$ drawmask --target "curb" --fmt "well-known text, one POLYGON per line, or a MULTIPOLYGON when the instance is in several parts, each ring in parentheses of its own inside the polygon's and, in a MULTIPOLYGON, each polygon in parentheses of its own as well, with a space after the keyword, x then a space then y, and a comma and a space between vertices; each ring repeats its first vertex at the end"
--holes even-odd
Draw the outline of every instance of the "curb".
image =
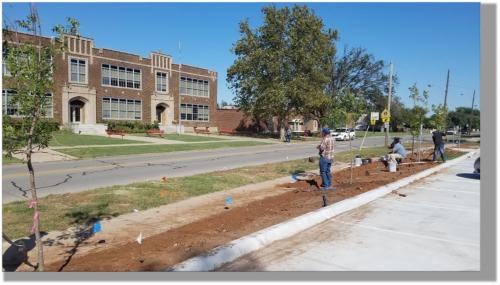
POLYGON ((203 255, 194 257, 169 268, 165 271, 213 271, 223 265, 251 252, 258 250, 278 240, 285 239, 335 216, 373 201, 395 190, 432 174, 443 169, 459 163, 477 152, 478 151, 471 151, 457 158, 445 163, 389 184, 382 186, 361 194, 341 201, 334 204, 291 219, 264 229, 252 234, 248 235, 216 248, 203 255))

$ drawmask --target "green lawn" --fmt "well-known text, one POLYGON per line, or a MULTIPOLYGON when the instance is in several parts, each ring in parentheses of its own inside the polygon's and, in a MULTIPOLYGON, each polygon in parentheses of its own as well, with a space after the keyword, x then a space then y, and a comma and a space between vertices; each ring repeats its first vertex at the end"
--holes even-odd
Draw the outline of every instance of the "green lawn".
MULTIPOLYGON (((366 137, 377 137, 381 136, 384 137, 386 133, 382 132, 378 131, 378 132, 369 131, 366 135, 366 137)), ((400 137, 403 136, 412 135, 408 132, 389 132, 389 136, 390 138, 400 136, 400 137)), ((356 137, 361 139, 364 137, 365 133, 365 131, 356 131, 356 137)))
POLYGON ((58 149, 58 151, 78 158, 89 158, 107 156, 126 155, 152 153, 159 153, 180 151, 199 150, 231 147, 254 146, 268 144, 263 142, 249 141, 230 141, 228 142, 216 142, 212 143, 190 144, 155 145, 148 145, 128 147, 129 146, 99 147, 78 148, 58 149))
MULTIPOLYGON (((168 140, 182 141, 185 142, 196 142, 217 141, 225 141, 226 139, 219 138, 207 136, 197 135, 192 135, 178 134, 180 135, 174 134, 167 134, 162 137, 168 140)), ((133 136, 148 136, 145 134, 133 134, 133 136)), ((159 139, 159 136, 155 135, 151 137, 158 137, 159 139)))
POLYGON ((148 142, 129 140, 130 139, 112 138, 102 136, 92 135, 81 135, 73 133, 66 131, 60 131, 58 132, 54 132, 52 139, 49 143, 49 146, 70 146, 93 145, 98 145, 121 144, 144 143, 148 143, 148 142))
POLYGON ((23 161, 14 157, 9 158, 4 155, 2 155, 2 163, 3 165, 8 164, 20 163, 23 161))

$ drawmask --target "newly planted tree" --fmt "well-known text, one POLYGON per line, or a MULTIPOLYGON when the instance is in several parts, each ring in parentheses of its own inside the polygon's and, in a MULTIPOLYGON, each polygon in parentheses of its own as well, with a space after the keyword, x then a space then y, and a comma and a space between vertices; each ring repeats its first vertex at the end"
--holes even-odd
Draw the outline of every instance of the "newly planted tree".
POLYGON ((40 20, 33 6, 26 20, 16 21, 16 25, 4 30, 4 41, 3 46, 5 63, 10 76, 5 79, 12 89, 8 104, 15 107, 15 115, 19 118, 13 119, 4 114, 3 121, 3 148, 7 156, 11 156, 15 153, 22 154, 29 173, 29 186, 32 197, 28 207, 33 208, 33 226, 31 230, 35 235, 38 249, 38 271, 44 271, 43 247, 40 232, 40 207, 37 196, 35 177, 35 172, 32 162, 32 158, 34 151, 47 147, 51 134, 54 129, 52 124, 44 118, 50 112, 51 104, 47 95, 53 89, 53 76, 55 68, 54 59, 64 51, 65 47, 62 38, 64 33, 71 33, 76 34, 78 30, 78 21, 68 18, 68 27, 58 26, 53 29, 60 35, 53 40, 42 42, 40 20), (32 41, 23 42, 19 41, 18 28, 25 30, 34 36, 32 41))
POLYGON ((429 90, 424 90, 421 95, 418 88, 416 83, 409 87, 410 94, 409 98, 413 100, 413 108, 409 114, 409 118, 410 122, 409 121, 410 130, 412 137, 412 153, 414 153, 414 148, 415 138, 421 134, 421 128, 424 123, 425 119, 425 115, 428 111, 426 107, 427 106, 427 102, 429 95, 429 90))

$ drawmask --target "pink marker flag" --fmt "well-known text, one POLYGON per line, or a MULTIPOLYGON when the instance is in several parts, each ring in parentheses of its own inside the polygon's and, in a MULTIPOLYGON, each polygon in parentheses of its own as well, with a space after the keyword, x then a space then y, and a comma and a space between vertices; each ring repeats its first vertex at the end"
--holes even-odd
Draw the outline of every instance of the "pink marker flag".
POLYGON ((33 233, 38 229, 39 213, 40 212, 36 211, 33 216, 33 223, 31 231, 31 233, 33 233))
POLYGON ((29 202, 27 206, 29 207, 27 208, 34 208, 35 204, 36 206, 38 202, 35 200, 33 200, 29 202))

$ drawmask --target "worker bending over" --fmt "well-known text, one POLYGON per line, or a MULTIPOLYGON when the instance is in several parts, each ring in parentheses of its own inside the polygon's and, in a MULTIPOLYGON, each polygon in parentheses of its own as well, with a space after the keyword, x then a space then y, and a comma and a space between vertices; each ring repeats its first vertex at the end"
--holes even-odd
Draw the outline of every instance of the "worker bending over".
POLYGON ((401 142, 400 138, 396 137, 395 137, 390 147, 391 148, 391 152, 387 155, 387 161, 396 163, 399 160, 406 158, 406 151, 404 147, 401 142))

